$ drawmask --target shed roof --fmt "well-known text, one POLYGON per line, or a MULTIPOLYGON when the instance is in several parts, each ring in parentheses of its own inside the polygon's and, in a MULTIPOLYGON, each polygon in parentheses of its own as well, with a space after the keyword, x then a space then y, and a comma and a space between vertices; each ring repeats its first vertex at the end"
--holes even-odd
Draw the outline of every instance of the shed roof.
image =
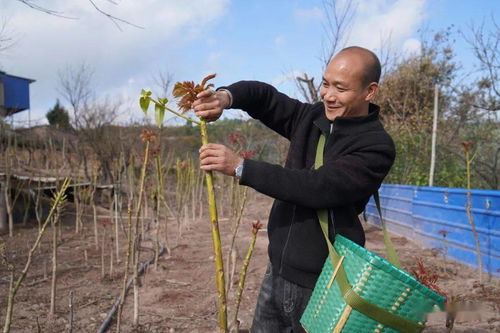
POLYGON ((0 74, 3 75, 9 76, 9 77, 21 79, 29 81, 29 83, 32 83, 37 81, 34 79, 26 78, 14 75, 8 74, 5 72, 0 70, 0 74))

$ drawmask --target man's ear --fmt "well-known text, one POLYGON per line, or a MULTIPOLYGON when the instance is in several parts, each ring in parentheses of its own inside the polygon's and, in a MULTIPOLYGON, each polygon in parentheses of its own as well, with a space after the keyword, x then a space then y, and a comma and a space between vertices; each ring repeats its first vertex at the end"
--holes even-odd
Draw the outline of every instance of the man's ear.
POLYGON ((378 91, 379 88, 378 83, 374 82, 371 82, 368 87, 368 93, 366 97, 365 96, 365 101, 369 101, 373 99, 376 95, 378 91))

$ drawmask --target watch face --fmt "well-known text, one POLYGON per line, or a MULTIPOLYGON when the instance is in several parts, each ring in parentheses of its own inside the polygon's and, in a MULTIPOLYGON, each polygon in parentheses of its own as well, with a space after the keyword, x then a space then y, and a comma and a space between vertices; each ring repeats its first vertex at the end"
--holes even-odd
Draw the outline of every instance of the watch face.
POLYGON ((244 166, 240 165, 235 169, 235 176, 237 177, 241 177, 243 167, 244 166))

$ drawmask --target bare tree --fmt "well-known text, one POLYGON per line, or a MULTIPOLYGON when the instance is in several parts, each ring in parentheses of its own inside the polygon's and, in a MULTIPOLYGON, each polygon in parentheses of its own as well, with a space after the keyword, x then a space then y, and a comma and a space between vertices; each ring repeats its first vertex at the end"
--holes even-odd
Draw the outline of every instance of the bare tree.
POLYGON ((104 180, 111 182, 113 181, 112 165, 119 159, 121 144, 120 140, 117 139, 119 130, 113 123, 116 119, 121 105, 121 101, 106 98, 100 101, 95 101, 85 106, 81 113, 81 122, 82 126, 79 132, 79 136, 84 144, 91 148, 100 165, 101 170, 104 180))
POLYGON ((167 70, 165 69, 159 69, 152 77, 154 84, 158 87, 159 91, 157 93, 158 96, 166 97, 170 94, 171 88, 172 82, 173 84, 173 74, 167 70))
POLYGON ((2 52, 8 49, 14 45, 15 41, 13 37, 12 38, 12 33, 8 31, 8 20, 6 19, 2 19, 0 23, 0 52, 2 52))
POLYGON ((79 142, 75 145, 70 144, 75 151, 77 151, 83 165, 85 174, 87 179, 90 179, 87 152, 85 151, 85 147, 82 143, 82 139, 79 131, 82 127, 82 120, 81 113, 83 109, 86 109, 91 99, 94 95, 94 91, 92 85, 93 69, 83 62, 80 66, 68 66, 59 72, 59 85, 60 92, 66 100, 70 103, 73 114, 72 125, 76 132, 79 142))
POLYGON ((70 103, 73 113, 73 127, 78 130, 81 126, 81 122, 80 111, 87 106, 94 94, 92 83, 94 71, 88 64, 83 63, 77 66, 68 66, 63 70, 59 71, 59 80, 60 92, 66 100, 70 103))
POLYGON ((488 111, 498 111, 500 107, 500 27, 497 23, 493 14, 491 18, 492 29, 486 30, 484 20, 478 25, 471 24, 468 32, 460 32, 471 48, 475 56, 479 63, 479 69, 481 70, 482 76, 477 83, 477 85, 482 94, 480 103, 475 107, 488 111))
POLYGON ((323 25, 326 38, 326 42, 323 42, 323 53, 322 57, 323 67, 326 67, 331 58, 341 49, 345 46, 348 39, 348 33, 356 13, 355 6, 352 0, 348 0, 343 2, 342 6, 339 7, 336 0, 324 0, 323 5, 326 21, 323 25))
MULTIPOLYGON (((478 76, 470 83, 462 84, 457 90, 457 104, 452 115, 456 120, 456 133, 462 140, 473 141, 477 148, 476 157, 472 165, 473 171, 482 181, 483 185, 489 188, 498 189, 500 185, 499 173, 500 147, 498 143, 500 133, 498 129, 498 113, 500 107, 500 27, 492 14, 488 26, 485 19, 479 24, 471 24, 466 31, 461 30, 460 34, 470 46, 477 61, 478 76)), ((455 149, 455 154, 460 155, 459 149, 455 149)))
POLYGON ((393 48, 391 44, 392 38, 392 33, 387 34, 389 35, 384 36, 380 36, 380 46, 378 50, 378 54, 381 65, 381 77, 384 77, 385 74, 391 71, 398 62, 399 62, 400 54, 396 52, 393 48))
POLYGON ((78 66, 68 67, 59 73, 59 79, 60 91, 66 100, 70 103, 73 114, 72 122, 79 141, 78 145, 72 148, 77 150, 82 160, 86 176, 90 180, 88 161, 88 154, 90 150, 99 161, 102 177, 105 180, 112 181, 112 166, 115 160, 119 159, 119 153, 121 150, 119 137, 119 129, 112 124, 116 120, 120 108, 122 104, 120 100, 112 100, 109 96, 97 101, 95 96, 93 78, 93 70, 86 64, 84 63, 78 66))
POLYGON ((306 102, 311 103, 315 103, 320 101, 321 99, 319 95, 319 91, 320 85, 316 85, 314 82, 314 77, 309 77, 307 73, 303 73, 302 76, 296 76, 295 81, 296 85, 306 102))
MULTIPOLYGON (((323 0, 323 12, 325 15, 325 21, 323 25, 323 29, 326 37, 323 43, 323 53, 321 59, 324 69, 334 54, 335 54, 344 46, 348 38, 348 31, 355 15, 355 8, 353 0, 348 0, 342 3, 342 7, 338 5, 336 0, 323 0)), ((309 103, 320 102, 319 89, 322 81, 314 83, 314 77, 310 77, 305 73, 301 76, 297 76, 295 82, 304 99, 309 103)))

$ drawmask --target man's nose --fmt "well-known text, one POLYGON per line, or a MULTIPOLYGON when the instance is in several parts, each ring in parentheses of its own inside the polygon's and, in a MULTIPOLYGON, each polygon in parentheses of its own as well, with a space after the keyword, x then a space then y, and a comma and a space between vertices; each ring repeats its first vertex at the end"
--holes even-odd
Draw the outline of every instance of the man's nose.
POLYGON ((335 102, 336 100, 336 95, 333 89, 328 89, 325 94, 323 99, 326 101, 331 102, 335 102))

